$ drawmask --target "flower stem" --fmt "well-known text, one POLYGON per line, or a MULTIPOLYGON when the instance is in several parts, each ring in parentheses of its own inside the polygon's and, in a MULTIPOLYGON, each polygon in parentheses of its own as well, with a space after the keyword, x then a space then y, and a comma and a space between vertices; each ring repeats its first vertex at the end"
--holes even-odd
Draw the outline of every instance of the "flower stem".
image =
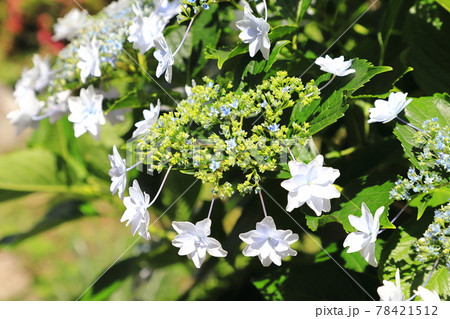
POLYGON ((397 116, 396 119, 406 125, 409 126, 414 129, 418 131, 423 132, 423 130, 418 128, 410 123, 409 123, 397 116))
POLYGON ((213 195, 211 202, 207 218, 208 218, 209 220, 211 215, 214 202, 215 199, 213 195))
POLYGON ((267 4, 266 0, 263 0, 265 12, 265 20, 267 23, 268 15, 268 11, 267 4))
POLYGON ((296 159, 292 151, 289 147, 287 147, 288 151, 289 151, 290 155, 295 162, 296 160, 296 159))
POLYGON ((153 205, 155 201, 156 201, 160 194, 165 183, 170 171, 171 171, 172 166, 170 166, 167 171, 164 177, 160 187, 152 202, 148 205, 150 206, 153 205))
MULTIPOLYGON (((404 211, 409 205, 409 203, 407 203, 397 214, 397 215, 389 222, 394 223, 404 211)), ((385 231, 387 229, 382 229, 377 233, 379 234, 385 231)))
POLYGON ((267 217, 267 212, 265 206, 264 200, 262 195, 262 191, 259 191, 259 195, 261 202, 263 210, 264 216, 267 217))
MULTIPOLYGON (((428 283, 431 278, 431 277, 435 270, 439 261, 439 258, 437 258, 434 263, 432 268, 427 278, 422 286, 424 288, 428 283)), ((414 295, 410 297, 407 301, 410 301, 414 299, 417 295, 418 294, 414 294, 414 295)))
POLYGON ((133 165, 126 169, 127 173, 128 172, 135 168, 139 165, 143 163, 142 160, 140 160, 133 165))
POLYGON ((53 115, 54 114, 58 113, 57 112, 56 110, 52 110, 48 112, 40 115, 34 116, 32 118, 33 121, 40 121, 49 117, 53 115))
POLYGON ((182 39, 178 47, 172 55, 174 57, 178 52, 181 48, 183 44, 186 39, 191 27, 192 27, 194 21, 196 16, 194 16, 191 20, 182 39))
MULTIPOLYGON (((319 91, 321 91, 327 87, 336 77, 336 76, 334 73, 332 77, 325 85, 321 86, 323 87, 318 88, 319 91)), ((313 92, 312 92, 308 94, 304 97, 308 97, 312 95, 313 94, 315 93, 313 92)))

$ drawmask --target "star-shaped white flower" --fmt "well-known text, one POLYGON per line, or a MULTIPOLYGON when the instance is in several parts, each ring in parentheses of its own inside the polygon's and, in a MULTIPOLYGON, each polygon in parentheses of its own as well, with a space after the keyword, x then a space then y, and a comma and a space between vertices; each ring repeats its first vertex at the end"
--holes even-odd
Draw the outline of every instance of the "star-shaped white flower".
POLYGON ((174 64, 174 60, 171 49, 169 47, 164 37, 160 36, 154 40, 154 42, 156 49, 154 53, 154 57, 158 60, 158 64, 156 72, 156 76, 159 78, 165 71, 165 78, 168 83, 170 83, 172 78, 172 65, 174 64))
POLYGON ((369 109, 369 118, 368 123, 381 122, 386 123, 394 119, 413 99, 406 100, 407 93, 397 92, 391 92, 389 96, 387 101, 379 99, 374 102, 375 107, 369 109))
POLYGON ((281 183, 282 187, 289 191, 288 196, 288 203, 286 209, 289 212, 296 208, 300 207, 306 203, 319 217, 323 211, 328 213, 331 208, 330 199, 340 197, 340 193, 332 184, 340 175, 339 170, 328 167, 323 167, 324 159, 322 155, 318 155, 314 160, 307 164, 291 161, 288 164, 292 178, 281 183))
POLYGON ((264 19, 260 18, 256 18, 252 13, 250 8, 247 4, 244 8, 244 19, 236 22, 236 26, 242 31, 239 35, 239 38, 245 43, 249 43, 249 53, 252 58, 260 50, 263 56, 266 61, 269 57, 270 49, 270 41, 268 35, 269 30, 270 32, 270 26, 264 19))
POLYGON ((89 85, 88 89, 81 88, 79 97, 71 97, 68 99, 69 109, 71 113, 68 118, 68 120, 74 123, 74 128, 75 136, 78 137, 87 132, 96 139, 100 138, 101 125, 105 125, 105 119, 102 108, 102 104, 103 96, 99 94, 96 94, 93 85, 89 85))
POLYGON ((133 4, 132 8, 136 16, 133 20, 132 24, 129 28, 129 32, 128 41, 133 43, 133 49, 138 49, 142 55, 154 46, 154 41, 157 37, 161 36, 167 22, 161 17, 155 13, 153 13, 148 17, 144 17, 141 9, 138 4, 133 4))
POLYGON ((207 253, 215 257, 225 257, 227 253, 216 239, 208 237, 210 234, 211 220, 207 218, 196 223, 195 225, 189 222, 172 222, 172 226, 178 234, 173 240, 172 243, 175 247, 180 248, 178 255, 187 255, 188 258, 193 261, 194 265, 199 269, 206 257, 206 253, 207 253))
POLYGON ((45 89, 55 73, 51 69, 50 61, 50 57, 46 57, 42 58, 40 55, 36 54, 33 57, 33 64, 34 64, 32 69, 24 69, 21 77, 17 83, 16 83, 14 95, 16 98, 20 98, 24 90, 33 90, 37 92, 41 92, 44 88, 45 89))
POLYGON ((151 103, 150 105, 150 109, 148 110, 144 110, 143 112, 144 120, 140 121, 135 124, 136 128, 136 129, 133 133, 132 137, 134 138, 138 136, 143 135, 149 132, 149 128, 154 124, 155 124, 159 116, 161 103, 160 105, 160 100, 158 99, 156 107, 151 103))
POLYGON ((69 112, 68 101, 71 94, 71 90, 67 90, 61 91, 51 96, 47 100, 47 104, 46 111, 49 115, 50 123, 54 124, 61 116, 69 112))
POLYGON ((344 61, 344 56, 341 56, 337 58, 333 59, 327 55, 324 57, 326 58, 320 57, 315 60, 315 64, 319 65, 320 66, 322 71, 330 73, 334 75, 342 77, 355 72, 355 69, 350 69, 350 68, 352 64, 352 60, 346 61, 344 61))
POLYGON ((34 91, 30 90, 22 91, 22 95, 20 98, 16 98, 16 102, 20 108, 18 110, 14 110, 7 114, 7 118, 16 128, 16 134, 20 134, 23 130, 30 126, 36 128, 39 122, 34 120, 34 117, 37 116, 44 106, 44 102, 38 100, 34 91))
POLYGON ((441 301, 439 296, 437 292, 435 291, 431 292, 431 291, 421 286, 419 286, 417 290, 414 291, 414 293, 420 297, 423 301, 430 302, 436 302, 441 301))
POLYGON ((91 41, 86 41, 85 45, 81 45, 78 51, 78 53, 80 60, 77 64, 77 66, 80 70, 80 77, 82 82, 85 83, 88 76, 91 75, 95 77, 101 77, 100 62, 100 55, 99 50, 101 43, 97 40, 95 36, 91 41))
POLYGON ((297 252, 289 247, 290 245, 297 241, 299 237, 290 230, 277 230, 273 218, 267 215, 261 222, 256 223, 256 229, 239 235, 239 237, 246 245, 243 251, 243 255, 249 257, 258 256, 263 266, 266 267, 272 264, 272 262, 278 266, 281 266, 281 260, 289 256, 296 256, 297 252))
POLYGON ((89 19, 88 15, 86 11, 81 11, 75 8, 74 8, 62 18, 58 18, 54 26, 54 30, 55 34, 53 35, 52 40, 57 41, 65 39, 72 40, 77 35, 80 30, 89 25, 89 19))
POLYGON ((110 190, 113 195, 117 192, 120 198, 123 198, 123 194, 125 190, 127 181, 127 177, 126 172, 127 168, 125 159, 122 159, 116 147, 117 146, 113 146, 113 155, 108 155, 110 161, 111 169, 109 170, 109 174, 111 178, 112 184, 111 182, 110 190))
POLYGON ((371 265, 375 267, 378 265, 375 256, 375 243, 380 226, 379 219, 384 210, 383 206, 377 209, 374 216, 370 212, 370 211, 363 201, 361 210, 362 214, 360 218, 353 215, 349 215, 349 223, 359 231, 349 233, 343 244, 344 247, 349 247, 346 253, 351 253, 359 251, 362 257, 371 265))
POLYGON ((131 224, 131 232, 134 236, 137 232, 143 239, 150 240, 149 225, 150 217, 147 209, 150 207, 150 196, 144 192, 142 192, 138 182, 135 179, 133 182, 133 186, 129 188, 129 192, 130 196, 124 198, 123 201, 127 209, 125 211, 120 221, 122 222, 127 221, 126 228, 131 224))
POLYGON ((399 269, 397 267, 395 278, 396 282, 395 284, 389 281, 384 280, 383 282, 383 286, 378 287, 377 291, 380 297, 380 301, 404 301, 405 299, 404 295, 401 288, 400 277, 399 269))

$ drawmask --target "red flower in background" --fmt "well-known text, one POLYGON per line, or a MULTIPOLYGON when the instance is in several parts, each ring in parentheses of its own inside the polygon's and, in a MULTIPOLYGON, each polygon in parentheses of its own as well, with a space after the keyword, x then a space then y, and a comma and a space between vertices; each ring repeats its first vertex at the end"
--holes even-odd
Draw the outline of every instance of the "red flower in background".
POLYGON ((21 7, 23 0, 7 0, 7 7, 8 17, 5 23, 8 30, 9 31, 14 34, 18 34, 18 33, 22 32, 24 25, 24 21, 22 13, 21 7))
POLYGON ((52 30, 53 20, 51 16, 45 13, 38 15, 37 22, 38 31, 37 34, 37 38, 40 45, 41 46, 52 52, 50 53, 57 54, 65 45, 61 42, 56 42, 52 40, 53 31, 52 30))

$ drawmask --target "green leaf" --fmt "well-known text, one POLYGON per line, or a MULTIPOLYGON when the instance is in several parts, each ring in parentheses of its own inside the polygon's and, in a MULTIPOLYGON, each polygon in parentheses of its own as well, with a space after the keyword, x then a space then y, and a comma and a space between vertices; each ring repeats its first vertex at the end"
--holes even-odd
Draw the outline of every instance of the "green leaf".
POLYGON ((208 59, 216 59, 218 60, 217 65, 219 70, 220 70, 225 62, 235 56, 248 52, 248 44, 247 44, 240 42, 238 44, 233 50, 229 51, 216 49, 211 46, 208 45, 205 50, 205 57, 208 59))
POLYGON ((90 203, 85 203, 78 200, 71 200, 59 204, 54 207, 45 215, 43 219, 34 226, 29 231, 19 234, 10 235, 0 239, 0 244, 16 244, 28 238, 70 221, 86 216, 92 216, 97 215, 97 212, 90 203))
MULTIPOLYGON (((389 181, 387 181, 380 185, 367 186, 357 193, 347 201, 341 204, 339 209, 329 214, 325 214, 321 216, 317 216, 307 215, 306 218, 308 227, 315 232, 320 227, 331 222, 337 222, 343 225, 345 231, 350 232, 355 231, 355 230, 348 220, 349 215, 361 216, 361 208, 362 202, 365 202, 372 214, 374 214, 376 209, 382 206, 385 207, 380 219, 380 224, 381 228, 395 228, 395 226, 389 222, 388 213, 389 205, 394 201, 389 198, 389 192, 392 188, 394 184, 389 181)), ((347 197, 354 192, 351 188, 356 184, 361 184, 361 181, 357 182, 353 181, 348 188, 344 188, 343 192, 347 197)))
POLYGON ((281 25, 272 29, 272 30, 268 35, 268 36, 272 46, 276 41, 289 39, 290 38, 299 31, 299 27, 294 25, 281 25))
POLYGON ((450 0, 436 0, 436 2, 437 2, 444 8, 449 12, 450 12, 450 0))
POLYGON ((421 218, 427 207, 435 207, 439 206, 448 202, 450 197, 450 186, 446 185, 446 186, 440 188, 434 189, 425 194, 421 194, 412 200, 409 204, 410 206, 418 208, 417 220, 421 218))
MULTIPOLYGON (((345 103, 345 99, 349 97, 376 75, 382 73, 392 70, 392 68, 383 66, 379 67, 374 66, 366 60, 354 59, 351 67, 356 70, 355 74, 340 78, 336 78, 327 88, 323 90, 321 98, 315 101, 308 106, 304 107, 299 103, 295 105, 292 113, 291 120, 302 123, 307 121, 311 125, 310 130, 310 134, 314 134, 335 122, 344 115, 349 106, 345 103)), ((325 74, 316 81, 316 86, 331 79, 331 74, 325 74)))
POLYGON ((57 159, 55 155, 47 150, 39 149, 26 149, 4 155, 0 157, 0 190, 16 191, 23 192, 35 192, 39 191, 48 192, 65 192, 68 188, 59 177, 57 159))
POLYGON ((375 299, 378 282, 374 277, 349 270, 344 271, 331 260, 315 264, 297 265, 288 268, 277 270, 271 274, 268 274, 252 281, 253 284, 262 295, 265 300, 370 300, 375 299), (354 282, 364 283, 363 289, 354 282), (366 291, 370 297, 365 293, 366 291))
MULTIPOLYGON (((220 70, 224 63, 234 57, 241 54, 247 53, 249 45, 240 41, 235 48, 230 51, 216 49, 209 45, 205 48, 205 54, 207 59, 218 59, 217 65, 220 70)), ((271 67, 275 61, 275 58, 281 48, 276 46, 277 45, 273 46, 277 41, 289 38, 298 30, 298 26, 286 25, 275 27, 269 35, 268 35, 271 42, 271 50, 275 50, 277 47, 277 53, 273 56, 274 61, 270 63, 270 65, 267 69, 271 67)), ((284 43, 283 47, 285 45, 288 43, 284 43)))
POLYGON ((443 14, 440 15, 442 22, 441 30, 437 30, 432 24, 428 22, 426 17, 423 17, 418 14, 408 15, 405 23, 404 32, 404 36, 409 48, 406 58, 407 64, 413 67, 415 71, 412 74, 420 89, 428 95, 440 92, 450 92, 450 64, 448 57, 448 52, 450 52, 450 42, 447 35, 450 34, 450 15, 442 9, 438 7, 443 14))
MULTIPOLYGON (((405 109, 405 115, 409 122, 420 129, 422 124, 425 120, 429 120, 432 118, 437 118, 439 123, 442 127, 450 125, 450 97, 446 94, 435 94, 434 96, 430 97, 413 98, 413 100, 405 109)), ((417 169, 422 169, 412 151, 414 143, 414 137, 416 130, 404 124, 397 123, 395 128, 394 133, 400 141, 405 152, 410 160, 417 169)))
POLYGON ((140 108, 148 105, 150 103, 143 98, 142 93, 137 93, 139 92, 135 89, 130 91, 125 95, 119 99, 115 100, 108 108, 108 112, 112 112, 110 111, 126 108, 140 108))
POLYGON ((440 296, 442 299, 440 300, 449 300, 450 296, 450 274, 448 269, 444 266, 440 267, 438 267, 434 272, 429 281, 426 287, 428 289, 431 291, 437 291, 440 296))
POLYGON ((367 261, 363 258, 359 252, 357 253, 348 253, 344 250, 345 251, 342 251, 340 255, 341 257, 345 262, 344 266, 346 269, 350 269, 355 271, 358 272, 363 273, 368 265, 367 261))

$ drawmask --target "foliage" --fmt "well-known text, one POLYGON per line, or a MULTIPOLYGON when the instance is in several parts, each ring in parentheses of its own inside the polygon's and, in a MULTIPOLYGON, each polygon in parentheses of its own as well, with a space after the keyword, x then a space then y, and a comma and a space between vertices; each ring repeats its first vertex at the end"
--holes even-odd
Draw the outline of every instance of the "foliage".
MULTIPOLYGON (((133 299, 178 300, 375 300, 383 280, 394 281, 396 269, 400 269, 404 297, 413 298, 418 285, 436 291, 442 299, 450 299, 448 264, 449 136, 450 103, 448 84, 449 9, 445 1, 316 1, 294 0, 250 2, 249 7, 238 1, 169 1, 157 7, 152 0, 140 0, 140 6, 121 0, 100 11, 53 55, 47 74, 43 62, 39 79, 33 83, 35 68, 26 70, 14 88, 20 112, 7 116, 17 128, 36 127, 26 149, 0 155, 0 206, 20 197, 24 201, 33 193, 48 193, 56 196, 48 205, 48 213, 37 223, 14 234, 1 234, 0 247, 13 249, 38 239, 45 233, 80 220, 97 220, 106 213, 97 207, 108 206, 107 214, 118 223, 125 209, 110 176, 130 186, 132 180, 138 181, 143 192, 150 195, 150 241, 135 240, 118 259, 102 259, 103 268, 85 274, 95 284, 69 292, 74 300, 109 300, 126 296, 133 299), (320 153, 325 157, 325 170, 332 167, 341 173, 334 186, 341 194, 318 213, 306 199, 292 212, 285 211, 287 193, 279 184, 290 178, 300 162, 313 163, 320 153), (201 228, 228 252, 224 258, 207 257, 198 270, 170 244, 177 234, 171 226, 173 221, 199 222, 211 217, 201 228), (379 268, 368 265, 366 257, 343 248, 343 239, 356 231, 351 218, 359 217, 364 202, 372 213, 383 206, 378 237, 372 244, 379 268), (268 236, 259 222, 266 213, 274 219, 280 239, 285 229, 301 235, 290 237, 289 253, 258 249, 259 260, 249 256, 238 236, 255 229, 268 236), (400 90, 413 100, 390 123, 367 123, 372 105, 400 90), (72 99, 91 86, 96 89, 92 99, 80 98, 86 106, 86 118, 92 115, 95 102, 102 107, 97 119, 82 123, 90 134, 75 137, 73 114, 79 105, 72 99), (344 76, 331 72, 323 74, 314 61, 327 53, 334 58, 344 54, 354 72, 344 76), (234 26, 252 11, 260 32, 268 22, 270 31, 253 37, 234 26), (33 105, 21 106, 21 98, 31 92, 44 106, 31 115, 33 105), (113 146, 119 150, 119 158, 111 170, 113 146), (264 58, 265 41, 270 41, 270 53, 264 58), (139 33, 139 28, 149 28, 156 33, 139 33), (66 99, 57 100, 62 92, 69 93, 66 99), (272 258, 267 268, 263 259, 272 258)), ((187 252, 190 238, 197 238, 195 252, 214 245, 200 234, 189 234, 180 253, 192 257, 193 252, 187 252)), ((132 190, 124 200, 133 202, 137 214, 129 218, 133 234, 144 210, 132 190)), ((99 232, 111 231, 105 226, 99 232)))

